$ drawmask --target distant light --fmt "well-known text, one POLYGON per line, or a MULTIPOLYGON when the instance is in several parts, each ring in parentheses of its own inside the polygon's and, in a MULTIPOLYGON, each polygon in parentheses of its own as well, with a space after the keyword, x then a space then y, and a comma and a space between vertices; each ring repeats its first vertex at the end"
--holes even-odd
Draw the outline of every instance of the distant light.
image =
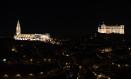
POLYGON ((97 76, 99 77, 99 78, 103 76, 101 74, 97 76))
POLYGON ((112 65, 116 64, 112 62, 112 65))
POLYGON ((124 65, 127 67, 130 65, 126 64, 124 65))
POLYGON ((34 61, 32 60, 34 59, 30 59, 30 62, 34 61))
POLYGON ((16 77, 21 77, 21 74, 16 74, 16 77))
POLYGON ((51 59, 48 59, 48 62, 51 62, 51 59))
POLYGON ((3 78, 4 76, 4 78, 8 78, 8 74, 4 74, 3 78))
POLYGON ((130 46, 128 49, 129 50, 131 50, 130 46))
POLYGON ((40 72, 40 75, 43 75, 43 72, 40 72))
POLYGON ((121 67, 121 65, 119 64, 116 66, 121 67))
POLYGON ((72 66, 69 65, 65 67, 69 68, 68 69, 72 66))
POLYGON ((42 59, 44 60, 44 62, 48 60, 46 58, 42 59))
POLYGON ((29 76, 34 76, 33 73, 30 73, 29 76))
POLYGON ((17 52, 16 48, 13 47, 11 50, 13 52, 17 52))
POLYGON ((24 59, 26 56, 27 55, 23 55, 24 59))
POLYGON ((79 77, 76 78, 79 79, 79 77))
POLYGON ((82 66, 80 64, 79 69, 82 69, 82 66))
POLYGON ((4 58, 3 61, 4 62, 6 62, 8 60, 4 58))
POLYGON ((12 51, 15 51, 15 48, 12 48, 12 51))
POLYGON ((95 65, 91 66, 95 69, 99 68, 99 66, 95 65))
POLYGON ((64 64, 68 65, 70 63, 67 62, 64 64))
POLYGON ((69 54, 66 54, 67 57, 69 57, 69 54))
POLYGON ((112 52, 112 48, 101 48, 103 49, 98 49, 98 51, 100 51, 102 53, 108 53, 112 52))
POLYGON ((111 78, 103 74, 99 74, 98 76, 97 74, 97 79, 111 79, 111 78))
POLYGON ((94 72, 92 73, 96 76, 98 75, 94 72))
POLYGON ((80 73, 78 71, 78 73, 77 76, 78 74, 77 79, 80 79, 80 73))
POLYGON ((109 76, 108 79, 111 79, 109 76))

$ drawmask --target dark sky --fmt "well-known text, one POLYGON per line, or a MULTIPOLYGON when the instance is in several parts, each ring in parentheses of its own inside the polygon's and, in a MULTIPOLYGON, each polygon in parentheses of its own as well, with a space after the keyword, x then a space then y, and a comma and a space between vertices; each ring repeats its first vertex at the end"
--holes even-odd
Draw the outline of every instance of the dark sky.
POLYGON ((39 2, 33 1, 29 2, 25 1, 20 1, 14 2, 8 1, 8 3, 7 7, 5 7, 1 8, 0 19, 0 27, 1 27, 0 31, 0 35, 13 35, 15 32, 16 23, 19 18, 20 21, 23 34, 24 33, 45 33, 47 32, 53 35, 60 35, 58 36, 66 35, 64 36, 86 35, 87 33, 96 31, 97 28, 99 24, 103 21, 107 24, 124 24, 126 25, 126 29, 128 33, 131 33, 130 31, 131 27, 131 19, 130 14, 131 14, 130 10, 130 5, 126 3, 129 3, 127 2, 103 2, 87 2, 83 4, 79 1, 70 2, 66 1, 57 1, 57 2, 54 0, 53 2, 51 1, 39 2))

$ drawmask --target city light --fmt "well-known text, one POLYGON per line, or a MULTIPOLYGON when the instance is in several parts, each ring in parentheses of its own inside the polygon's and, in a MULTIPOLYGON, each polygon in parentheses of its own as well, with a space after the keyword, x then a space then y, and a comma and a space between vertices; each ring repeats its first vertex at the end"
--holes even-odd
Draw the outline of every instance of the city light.
POLYGON ((79 65, 79 69, 82 69, 82 67, 83 66, 79 65))
POLYGON ((130 46, 128 49, 131 50, 130 46))
POLYGON ((96 65, 91 66, 95 69, 98 69, 100 67, 96 65))
POLYGON ((3 62, 6 62, 8 60, 5 58, 4 57, 3 62))
POLYGON ((101 73, 98 75, 97 74, 97 79, 111 79, 111 78, 101 73))
POLYGON ((16 74, 16 77, 21 77, 21 74, 16 74))
POLYGON ((108 47, 106 48, 98 48, 97 50, 101 52, 102 53, 108 53, 112 52, 112 48, 108 47))
POLYGON ((125 67, 128 67, 130 65, 126 64, 125 63, 125 67))
POLYGON ((2 77, 7 78, 9 77, 8 74, 3 74, 5 75, 2 77))
POLYGON ((30 73, 29 76, 34 76, 33 73, 30 73))
POLYGON ((40 71, 40 75, 43 75, 45 73, 41 72, 40 71))
POLYGON ((31 58, 30 61, 31 62, 34 60, 31 58))
POLYGON ((48 59, 48 62, 51 62, 51 59, 48 59))

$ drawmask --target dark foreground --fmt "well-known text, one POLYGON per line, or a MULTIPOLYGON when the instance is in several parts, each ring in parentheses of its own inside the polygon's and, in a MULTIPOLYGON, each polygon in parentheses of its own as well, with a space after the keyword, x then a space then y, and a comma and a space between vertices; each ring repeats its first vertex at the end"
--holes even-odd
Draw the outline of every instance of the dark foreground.
POLYGON ((49 43, 45 43, 36 41, 37 42, 23 41, 16 41, 11 38, 1 38, 0 41, 0 79, 131 79, 131 41, 129 37, 125 36, 121 36, 117 35, 113 37, 101 35, 90 35, 83 37, 79 38, 75 38, 63 40, 61 45, 53 45, 49 43))

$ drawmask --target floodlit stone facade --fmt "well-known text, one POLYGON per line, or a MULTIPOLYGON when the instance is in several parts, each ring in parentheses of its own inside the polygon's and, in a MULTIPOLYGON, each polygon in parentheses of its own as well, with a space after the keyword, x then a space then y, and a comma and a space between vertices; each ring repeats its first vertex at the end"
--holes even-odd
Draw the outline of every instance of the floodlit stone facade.
POLYGON ((112 34, 110 33, 119 34, 124 34, 124 25, 112 25, 108 26, 108 25, 102 24, 99 28, 98 26, 98 31, 99 33, 112 34))

